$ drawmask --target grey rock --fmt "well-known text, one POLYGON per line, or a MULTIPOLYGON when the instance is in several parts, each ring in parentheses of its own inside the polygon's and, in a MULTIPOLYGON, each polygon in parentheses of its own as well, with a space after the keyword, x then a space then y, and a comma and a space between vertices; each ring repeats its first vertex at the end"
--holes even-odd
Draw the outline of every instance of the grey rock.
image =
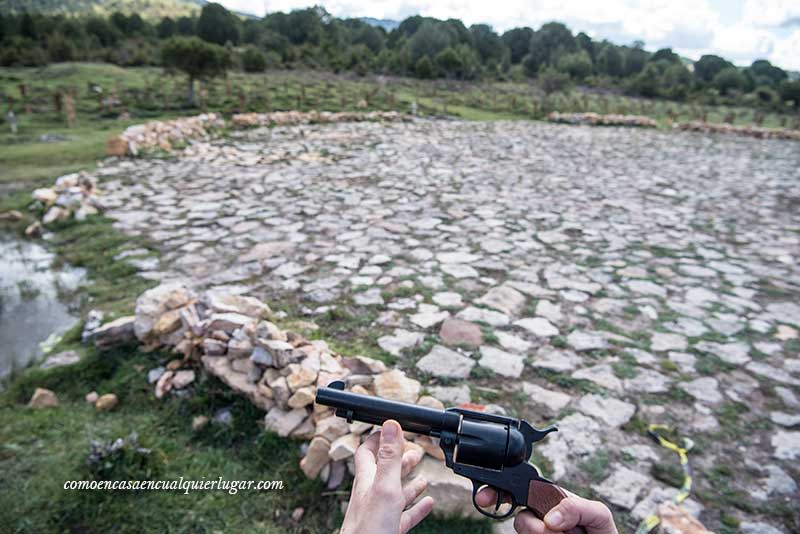
POLYGON ((535 336, 540 337, 550 337, 559 335, 559 330, 545 318, 541 317, 537 317, 535 318, 525 318, 515 321, 514 325, 523 328, 535 336))
POLYGON ((575 369, 583 363, 583 359, 571 351, 555 349, 550 347, 543 347, 538 353, 531 365, 537 368, 547 369, 552 371, 561 372, 571 371, 575 369))
POLYGON ((459 386, 428 386, 427 388, 432 396, 440 400, 446 405, 452 406, 471 402, 471 396, 469 386, 465 385, 459 386))
POLYGON ((147 374, 147 380, 149 384, 153 384, 157 382, 166 371, 166 367, 160 366, 149 370, 147 374))
POLYGON ((688 346, 688 342, 684 335, 654 332, 651 338, 651 350, 655 352, 678 351, 684 351, 688 346))
POLYGON ((377 341, 381 349, 395 356, 399 357, 403 351, 416 346, 424 340, 424 334, 401 329, 396 329, 393 335, 380 337, 377 341))
POLYGON ((800 425, 800 414, 791 414, 783 412, 774 411, 770 413, 770 418, 773 423, 786 427, 791 427, 800 425))
POLYGON ((475 361, 464 355, 440 345, 436 345, 428 354, 424 356, 417 362, 416 367, 421 371, 440 378, 464 378, 468 377, 472 368, 475 364, 475 361))
POLYGON ((568 345, 577 351, 585 351, 608 348, 608 344, 605 337, 601 334, 597 332, 593 332, 574 330, 566 338, 568 345))
POLYGON ((71 365, 80 361, 80 355, 74 351, 71 350, 67 351, 63 351, 47 357, 40 365, 40 369, 47 369, 71 365))
POLYGON ((587 394, 581 398, 578 404, 578 410, 585 414, 596 418, 600 420, 608 426, 616 428, 621 426, 627 423, 635 413, 636 408, 633 404, 611 397, 604 397, 594 394, 587 394))
POLYGON ((497 374, 508 377, 515 378, 520 376, 524 367, 524 362, 521 356, 509 353, 493 347, 483 345, 480 349, 481 357, 478 363, 481 366, 492 370, 497 374))
POLYGON ((572 396, 560 392, 547 389, 532 383, 522 382, 522 391, 527 395, 532 403, 546 407, 549 411, 549 415, 555 415, 567 406, 572 400, 572 396))
POLYGON ((482 297, 475 302, 481 304, 499 311, 507 315, 512 316, 518 315, 524 307, 526 300, 524 295, 515 289, 509 286, 499 286, 491 289, 482 297))
POLYGON ((652 484, 652 479, 642 474, 632 470, 620 464, 613 464, 610 469, 611 475, 599 484, 592 485, 592 489, 610 502, 625 509, 630 510, 636 505, 638 497, 646 488, 652 484))
POLYGON ((625 390, 650 393, 662 393, 667 392, 672 381, 670 378, 656 371, 649 369, 640 369, 635 377, 624 381, 625 390))
POLYGON ((599 364, 594 366, 578 370, 572 373, 571 377, 578 379, 588 380, 605 388, 615 391, 621 391, 623 385, 621 381, 615 374, 610 364, 599 364))
POLYGON ((508 315, 496 311, 470 306, 456 314, 456 317, 463 320, 473 322, 480 322, 485 323, 491 326, 500 327, 509 325, 510 320, 508 315))
POLYGON ((723 401, 723 397, 718 388, 719 384, 715 378, 711 377, 702 377, 691 381, 679 384, 680 388, 699 401, 703 403, 712 404, 717 404, 723 401))
POLYGON ((767 523, 762 522, 742 521, 739 526, 739 533, 744 534, 785 534, 782 530, 767 523))
POLYGON ((800 458, 800 432, 795 432, 779 430, 771 437, 771 444, 774 449, 773 456, 778 459, 785 460, 795 460, 800 458))

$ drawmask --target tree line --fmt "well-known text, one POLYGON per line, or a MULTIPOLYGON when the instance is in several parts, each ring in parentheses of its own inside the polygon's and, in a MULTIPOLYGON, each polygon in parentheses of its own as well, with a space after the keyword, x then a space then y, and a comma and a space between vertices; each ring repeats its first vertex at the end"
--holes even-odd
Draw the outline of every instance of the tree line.
POLYGON ((467 27, 459 20, 411 16, 389 32, 358 19, 338 19, 319 7, 272 13, 261 19, 239 17, 215 2, 204 5, 199 15, 148 21, 136 14, 114 13, 107 17, 89 16, 79 17, 49 16, 29 13, 0 16, 0 66, 36 66, 65 61, 103 61, 125 66, 158 65, 182 71, 188 75, 188 98, 193 99, 194 80, 221 75, 233 68, 256 73, 272 68, 313 68, 364 75, 375 73, 431 79, 475 80, 511 80, 536 79, 546 93, 560 91, 576 84, 638 96, 713 104, 737 104, 775 109, 800 108, 800 81, 790 80, 787 72, 765 60, 757 60, 744 69, 719 56, 705 55, 690 65, 669 48, 648 52, 640 41, 627 45, 595 40, 582 32, 575 34, 564 24, 550 21, 536 30, 528 27, 515 28, 500 34, 484 23, 467 27))

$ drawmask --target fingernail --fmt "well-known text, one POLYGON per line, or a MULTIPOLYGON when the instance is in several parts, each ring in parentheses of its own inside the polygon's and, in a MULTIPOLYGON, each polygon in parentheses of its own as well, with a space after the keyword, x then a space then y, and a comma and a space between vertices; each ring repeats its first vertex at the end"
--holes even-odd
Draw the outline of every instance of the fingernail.
POLYGON ((555 510, 545 515, 545 522, 548 527, 558 527, 563 521, 563 515, 559 510, 555 510))
POLYGON ((397 437, 398 433, 398 425, 393 421, 386 421, 382 426, 382 435, 385 439, 389 440, 393 440, 397 437))

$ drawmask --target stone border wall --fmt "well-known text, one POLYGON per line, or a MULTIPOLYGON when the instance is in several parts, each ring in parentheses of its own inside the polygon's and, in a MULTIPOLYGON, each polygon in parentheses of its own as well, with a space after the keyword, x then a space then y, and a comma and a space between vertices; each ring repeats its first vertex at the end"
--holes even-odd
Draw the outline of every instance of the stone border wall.
MULTIPOLYGON (((186 117, 165 121, 153 121, 128 127, 122 134, 109 138, 106 144, 107 155, 120 157, 137 156, 140 152, 160 149, 169 153, 175 145, 181 145, 196 139, 208 139, 227 126, 221 115, 214 113, 209 113, 190 117, 186 117)), ((396 112, 336 112, 314 111, 308 112, 287 111, 283 112, 234 114, 230 121, 234 127, 247 127, 323 123, 374 121, 399 121, 410 120, 409 116, 396 112)))
MULTIPOLYGON (((314 404, 316 390, 335 380, 343 380, 348 391, 441 409, 445 407, 440 400, 422 393, 422 384, 398 369, 390 369, 383 362, 362 356, 348 357, 335 353, 323 340, 309 340, 297 333, 281 329, 273 322, 274 316, 269 307, 257 299, 212 289, 198 294, 179 283, 166 283, 146 291, 136 301, 135 316, 121 318, 90 333, 88 338, 99 346, 110 346, 134 335, 146 350, 160 348, 182 356, 165 367, 150 370, 148 377, 156 398, 165 398, 170 392, 186 389, 195 379, 195 370, 198 366, 219 379, 264 412, 264 427, 281 436, 305 442, 300 467, 309 479, 320 478, 330 488, 339 487, 348 471, 354 473, 354 451, 374 429, 372 425, 360 422, 347 423, 345 419, 336 416, 331 408, 314 404)), ((429 481, 429 491, 440 504, 436 506, 439 513, 475 516, 471 503, 471 484, 445 467, 443 454, 435 438, 409 434, 407 448, 418 449, 424 458, 416 470, 429 481)), ((483 409, 478 405, 469 404, 470 409, 483 409)))
POLYGON ((784 128, 768 128, 752 126, 736 126, 726 123, 720 124, 708 123, 700 121, 692 121, 685 123, 680 123, 673 125, 673 129, 684 131, 689 131, 705 133, 718 133, 731 134, 766 139, 800 140, 800 130, 795 130, 784 128))
POLYGON ((569 113, 551 112, 548 116, 549 122, 579 125, 604 126, 619 126, 634 127, 657 128, 658 124, 655 120, 647 116, 635 115, 608 114, 604 115, 591 112, 581 113, 569 113))

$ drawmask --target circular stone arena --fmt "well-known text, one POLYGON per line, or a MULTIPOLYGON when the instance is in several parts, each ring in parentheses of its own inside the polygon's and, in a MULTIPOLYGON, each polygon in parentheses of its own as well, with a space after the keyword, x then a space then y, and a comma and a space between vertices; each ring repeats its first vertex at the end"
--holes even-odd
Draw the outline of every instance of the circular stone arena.
POLYGON ((576 127, 527 122, 474 122, 417 120, 406 123, 347 123, 266 128, 244 131, 214 142, 193 144, 171 157, 105 161, 98 171, 111 216, 126 234, 145 237, 152 249, 133 247, 122 256, 152 280, 180 280, 196 288, 224 286, 231 291, 260 297, 339 348, 391 359, 449 402, 477 401, 541 424, 554 421, 561 429, 538 448, 535 456, 547 473, 570 487, 590 489, 639 520, 673 494, 677 457, 648 440, 644 432, 648 423, 666 423, 699 445, 690 455, 700 498, 689 501, 693 512, 705 507, 716 517, 738 502, 754 533, 792 524, 769 512, 768 504, 797 502, 797 461, 800 457, 800 339, 800 143, 631 129, 576 127))

